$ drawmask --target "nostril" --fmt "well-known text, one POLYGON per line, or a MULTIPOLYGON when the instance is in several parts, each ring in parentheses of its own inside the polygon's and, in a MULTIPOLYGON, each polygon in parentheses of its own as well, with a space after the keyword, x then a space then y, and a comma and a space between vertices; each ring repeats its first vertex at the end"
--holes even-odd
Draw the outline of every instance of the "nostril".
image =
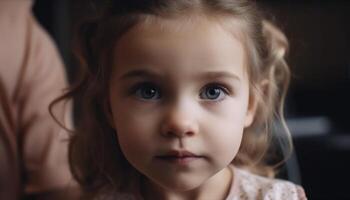
POLYGON ((189 137, 193 136, 196 134, 192 131, 182 131, 176 130, 178 131, 170 130, 169 131, 163 132, 163 135, 167 137, 177 137, 175 138, 189 137))
POLYGON ((190 131, 185 133, 187 134, 185 135, 192 136, 194 135, 194 132, 190 131))
POLYGON ((188 123, 173 123, 163 124, 162 129, 161 131, 164 136, 169 137, 184 137, 193 136, 196 134, 197 130, 196 126, 198 126, 194 123, 190 123, 186 122, 188 123))

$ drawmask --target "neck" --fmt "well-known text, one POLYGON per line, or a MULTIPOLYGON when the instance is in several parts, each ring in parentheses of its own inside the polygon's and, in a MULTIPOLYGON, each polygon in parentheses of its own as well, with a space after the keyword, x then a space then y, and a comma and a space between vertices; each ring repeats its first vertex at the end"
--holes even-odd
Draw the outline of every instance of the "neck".
POLYGON ((142 189, 142 195, 145 200, 193 200, 202 199, 200 200, 207 199, 220 199, 224 200, 229 193, 233 178, 232 170, 227 167, 220 171, 209 179, 199 186, 193 189, 184 191, 176 191, 162 187, 153 182, 148 179, 144 181, 142 189))

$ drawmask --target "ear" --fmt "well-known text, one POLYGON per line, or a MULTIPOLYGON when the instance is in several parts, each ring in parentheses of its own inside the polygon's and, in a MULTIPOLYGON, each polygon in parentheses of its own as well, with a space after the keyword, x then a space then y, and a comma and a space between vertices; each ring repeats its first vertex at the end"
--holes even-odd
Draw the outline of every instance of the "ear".
POLYGON ((249 127, 253 122, 257 111, 259 99, 262 98, 259 96, 263 95, 266 90, 268 84, 268 80, 266 79, 264 79, 264 80, 260 82, 261 83, 257 85, 258 89, 259 92, 260 90, 261 95, 256 92, 250 91, 248 105, 247 114, 246 112, 246 117, 244 125, 245 128, 249 127))

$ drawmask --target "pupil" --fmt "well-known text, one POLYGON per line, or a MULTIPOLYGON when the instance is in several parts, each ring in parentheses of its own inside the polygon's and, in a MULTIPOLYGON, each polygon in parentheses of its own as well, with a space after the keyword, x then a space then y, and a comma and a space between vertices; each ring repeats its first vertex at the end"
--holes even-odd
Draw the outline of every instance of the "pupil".
POLYGON ((209 88, 209 90, 207 92, 209 98, 216 98, 217 97, 219 93, 219 89, 215 88, 209 88))
POLYGON ((153 88, 145 88, 144 92, 144 96, 149 98, 154 96, 155 94, 155 89, 153 88))

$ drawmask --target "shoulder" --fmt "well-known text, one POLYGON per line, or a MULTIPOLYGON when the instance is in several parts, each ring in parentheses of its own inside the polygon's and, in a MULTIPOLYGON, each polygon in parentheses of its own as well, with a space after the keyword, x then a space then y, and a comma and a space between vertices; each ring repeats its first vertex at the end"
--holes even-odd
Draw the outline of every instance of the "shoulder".
POLYGON ((234 168, 235 175, 237 180, 236 185, 240 199, 256 199, 273 200, 277 199, 296 200, 303 200, 307 199, 304 192, 303 188, 291 182, 283 180, 263 177, 238 168, 234 168))

